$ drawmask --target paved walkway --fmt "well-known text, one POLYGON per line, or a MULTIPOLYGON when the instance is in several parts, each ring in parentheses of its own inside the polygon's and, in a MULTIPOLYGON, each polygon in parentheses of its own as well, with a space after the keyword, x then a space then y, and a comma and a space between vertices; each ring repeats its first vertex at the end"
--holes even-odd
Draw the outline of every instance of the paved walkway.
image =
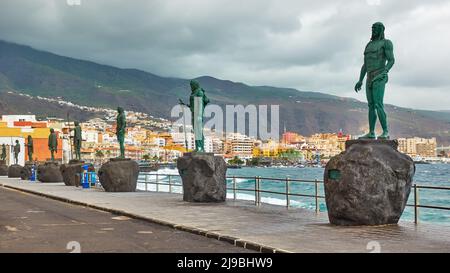
POLYGON ((66 186, 62 183, 34 183, 7 178, 0 178, 0 183, 4 186, 23 190, 100 209, 114 212, 158 223, 194 233, 230 242, 237 245, 260 251, 313 252, 369 252, 379 247, 381 252, 450 252, 450 226, 423 224, 418 225, 408 222, 401 222, 397 225, 373 227, 337 227, 329 224, 325 213, 317 213, 303 209, 291 209, 287 210, 283 207, 264 204, 260 207, 256 207, 250 202, 229 200, 224 204, 203 204, 182 202, 182 195, 177 194, 145 192, 123 193, 107 193, 97 189, 84 189, 66 186))
POLYGON ((173 229, 169 227, 134 219, 128 217, 115 215, 110 213, 54 200, 6 188, 0 186, 0 252, 17 253, 25 252, 40 253, 66 253, 74 251, 81 252, 101 252, 105 253, 130 252, 159 252, 181 253, 216 252, 224 253, 250 252, 250 250, 236 247, 228 243, 173 229))

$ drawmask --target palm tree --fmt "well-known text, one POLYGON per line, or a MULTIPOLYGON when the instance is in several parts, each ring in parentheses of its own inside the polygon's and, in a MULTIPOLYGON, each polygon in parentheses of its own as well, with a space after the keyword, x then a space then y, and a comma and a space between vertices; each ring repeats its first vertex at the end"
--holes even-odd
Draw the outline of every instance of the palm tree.
POLYGON ((97 150, 95 153, 95 157, 100 159, 100 163, 102 160, 102 159, 104 156, 103 152, 101 150, 97 150))

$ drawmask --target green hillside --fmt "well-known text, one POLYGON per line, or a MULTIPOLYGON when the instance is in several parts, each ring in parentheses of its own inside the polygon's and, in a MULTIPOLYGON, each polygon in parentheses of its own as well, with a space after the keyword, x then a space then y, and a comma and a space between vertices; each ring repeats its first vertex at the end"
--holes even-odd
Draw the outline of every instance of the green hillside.
MULTIPOLYGON (((36 50, 31 47, 0 41, 0 112, 5 113, 19 113, 25 108, 14 104, 26 103, 16 99, 8 99, 7 91, 17 91, 35 96, 56 97, 82 105, 116 108, 119 104, 127 109, 145 112, 155 116, 169 118, 171 107, 177 103, 179 97, 185 99, 189 94, 189 80, 183 79, 162 77, 146 72, 134 69, 122 69, 57 55, 47 52, 36 50)), ((285 126, 289 130, 293 130, 305 135, 317 132, 335 132, 342 128, 346 132, 353 134, 361 134, 367 125, 367 113, 366 104, 354 99, 344 98, 316 92, 305 92, 287 88, 279 88, 267 86, 250 86, 245 84, 205 76, 197 78, 213 103, 221 105, 230 104, 280 104, 280 130, 285 126)), ((413 136, 420 136, 424 137, 435 136, 443 143, 450 144, 450 112, 425 111, 409 109, 387 105, 387 111, 389 115, 392 137, 413 136)), ((44 114, 39 103, 27 102, 27 111, 44 114)), ((64 109, 54 109, 50 107, 56 116, 64 115, 64 109)))

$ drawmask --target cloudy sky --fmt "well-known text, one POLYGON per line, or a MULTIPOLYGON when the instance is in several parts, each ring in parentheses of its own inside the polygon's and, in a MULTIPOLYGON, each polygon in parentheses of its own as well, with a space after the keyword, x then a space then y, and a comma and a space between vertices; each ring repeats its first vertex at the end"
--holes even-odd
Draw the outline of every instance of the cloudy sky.
POLYGON ((28 45, 59 54, 126 68, 137 68, 163 76, 190 78, 205 75, 242 82, 253 85, 267 85, 296 88, 300 90, 317 91, 365 100, 365 92, 356 94, 353 90, 363 59, 363 50, 370 37, 371 23, 382 20, 386 26, 386 38, 393 40, 396 63, 390 74, 390 80, 385 97, 385 102, 403 106, 425 109, 450 110, 450 0, 332 0, 328 1, 282 0, 0 0, 0 39, 28 45))

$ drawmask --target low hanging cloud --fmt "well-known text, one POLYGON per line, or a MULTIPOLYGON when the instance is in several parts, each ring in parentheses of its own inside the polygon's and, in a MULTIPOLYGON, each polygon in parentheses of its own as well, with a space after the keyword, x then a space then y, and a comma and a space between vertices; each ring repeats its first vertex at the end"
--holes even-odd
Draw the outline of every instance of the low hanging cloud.
POLYGON ((450 37, 448 27, 450 23, 450 2, 443 0, 336 0, 330 1, 278 0, 166 0, 162 1, 136 0, 79 0, 80 5, 72 5, 76 0, 1 0, 0 5, 0 39, 24 44, 63 55, 126 68, 136 68, 164 76, 191 78, 204 75, 243 82, 253 85, 267 85, 296 88, 300 90, 318 91, 365 100, 364 92, 356 94, 353 90, 363 59, 363 50, 370 37, 372 22, 381 21, 386 24, 386 37, 393 41, 396 63, 391 73, 385 99, 387 103, 416 108, 433 109, 450 109, 450 96, 446 95, 450 88, 449 66, 450 60, 450 37))

